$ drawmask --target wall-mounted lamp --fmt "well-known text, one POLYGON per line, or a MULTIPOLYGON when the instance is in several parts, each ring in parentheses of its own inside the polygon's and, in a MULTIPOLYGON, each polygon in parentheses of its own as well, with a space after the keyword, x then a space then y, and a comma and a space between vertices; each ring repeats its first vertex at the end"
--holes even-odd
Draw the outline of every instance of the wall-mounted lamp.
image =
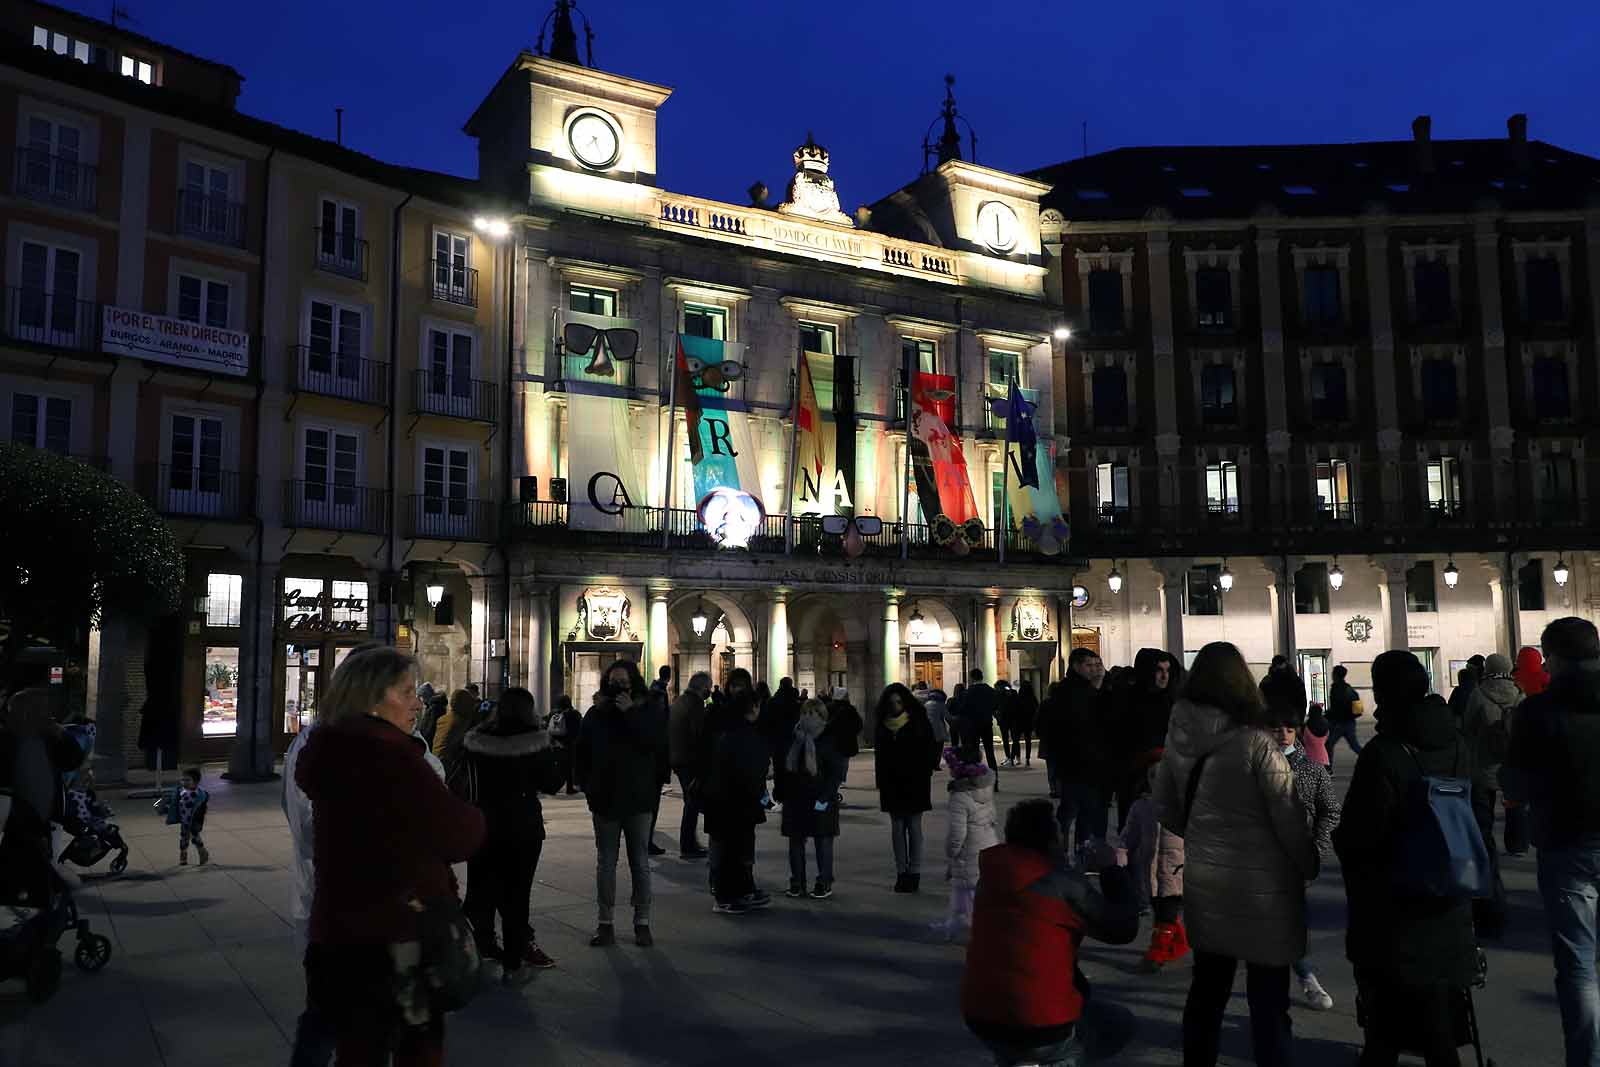
POLYGON ((1070 339, 1071 335, 1071 329, 1064 325, 1055 327, 1053 333, 1054 338, 1059 341, 1065 341, 1070 339))
POLYGON ((506 220, 497 218, 493 219, 481 216, 474 218, 474 227, 478 232, 483 233, 493 239, 498 240, 505 238, 510 232, 510 225, 506 220))
POLYGON ((1453 589, 1456 588, 1459 581, 1459 571, 1452 558, 1447 563, 1443 571, 1443 577, 1447 588, 1453 589))
POLYGON ((1107 578, 1107 584, 1112 594, 1119 594, 1123 586, 1123 576, 1117 567, 1114 565, 1107 578))
POLYGON ((437 609, 443 599, 444 593, 444 587, 441 583, 434 582, 426 586, 426 597, 431 608, 437 609))
POLYGON ((1558 587, 1565 587, 1570 577, 1570 572, 1568 567, 1564 561, 1564 557, 1558 555, 1558 561, 1553 570, 1552 575, 1558 587))
POLYGON ((692 629, 696 637, 704 637, 707 630, 709 620, 703 608, 703 603, 697 599, 696 609, 690 620, 692 629))
POLYGON ((1340 590, 1344 582, 1344 573, 1337 561, 1337 557, 1335 557, 1333 564, 1329 570, 1328 575, 1329 584, 1334 591, 1340 590))

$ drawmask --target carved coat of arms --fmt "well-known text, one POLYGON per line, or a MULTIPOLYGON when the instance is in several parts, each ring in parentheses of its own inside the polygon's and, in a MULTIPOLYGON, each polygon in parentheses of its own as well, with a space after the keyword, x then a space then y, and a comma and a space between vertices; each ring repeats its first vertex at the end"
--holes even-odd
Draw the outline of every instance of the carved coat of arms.
POLYGON ((1037 601, 1019 600, 1014 608, 1013 629, 1015 639, 1023 641, 1040 641, 1045 639, 1047 628, 1047 615, 1043 604, 1037 601))
POLYGON ((567 640, 574 640, 581 630, 589 640, 610 641, 624 636, 631 640, 637 639, 631 630, 630 620, 631 602, 620 590, 607 586, 585 588, 577 600, 577 623, 567 640))
POLYGON ((1365 616, 1357 615, 1346 622, 1344 628, 1346 636, 1353 643, 1364 643, 1370 640, 1373 634, 1374 627, 1373 620, 1365 616))

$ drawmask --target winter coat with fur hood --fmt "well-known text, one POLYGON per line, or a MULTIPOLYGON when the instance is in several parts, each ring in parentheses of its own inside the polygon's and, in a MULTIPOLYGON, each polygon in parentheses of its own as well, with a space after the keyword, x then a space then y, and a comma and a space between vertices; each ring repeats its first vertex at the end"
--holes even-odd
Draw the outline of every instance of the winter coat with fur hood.
POLYGON ((985 767, 979 775, 954 779, 949 783, 948 817, 946 841, 946 857, 954 880, 968 887, 977 886, 980 871, 979 856, 982 851, 999 843, 997 831, 993 787, 994 775, 985 767))
POLYGON ((553 742, 549 731, 541 727, 519 727, 506 729, 489 722, 466 733, 462 748, 468 765, 467 796, 484 814, 490 843, 528 843, 545 839, 540 793, 557 794, 566 780, 563 753, 553 742))
POLYGON ((1197 949, 1259 965, 1288 966, 1304 956, 1306 944, 1305 883, 1317 877, 1319 861, 1306 820, 1295 797, 1292 771, 1274 740, 1264 730, 1235 725, 1221 709, 1181 700, 1175 705, 1154 793, 1161 823, 1185 838, 1184 908, 1190 943, 1197 949), (1192 809, 1185 810, 1190 780, 1202 758, 1192 809))

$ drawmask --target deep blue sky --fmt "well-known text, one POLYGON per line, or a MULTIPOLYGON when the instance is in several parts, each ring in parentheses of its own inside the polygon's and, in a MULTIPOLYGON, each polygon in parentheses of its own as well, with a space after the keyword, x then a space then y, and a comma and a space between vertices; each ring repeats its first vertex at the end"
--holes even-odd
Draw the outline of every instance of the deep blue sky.
MULTIPOLYGON (((1600 155, 1600 62, 1600 5, 1593 0, 1363 0, 1322 4, 1278 0, 1161 0, 1065 3, 1034 0, 823 3, 797 0, 759 5, 731 0, 587 0, 598 67, 674 87, 660 117, 659 181, 667 189, 738 201, 758 177, 780 191, 792 170, 790 154, 810 128, 833 155, 833 170, 846 210, 891 191, 920 173, 922 135, 937 113, 945 71, 956 74, 958 102, 977 130, 979 162, 1016 171, 1078 156, 1085 120, 1091 151, 1141 144, 1316 142, 1406 138, 1414 115, 1431 113, 1435 137, 1503 137, 1508 114, 1528 112, 1531 137, 1600 155)), ((220 5, 211 0, 123 0, 143 33, 234 66, 245 76, 242 111, 332 138, 335 105, 345 106, 346 144, 390 161, 475 176, 475 145, 459 128, 520 48, 532 46, 546 1, 282 0, 220 5)), ((109 0, 58 0, 104 18, 109 0)))

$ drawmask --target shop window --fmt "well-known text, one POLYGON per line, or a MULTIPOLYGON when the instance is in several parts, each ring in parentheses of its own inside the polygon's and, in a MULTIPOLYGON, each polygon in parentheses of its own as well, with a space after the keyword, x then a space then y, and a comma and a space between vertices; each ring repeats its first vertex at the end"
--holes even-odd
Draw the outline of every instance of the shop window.
POLYGON ((301 616, 321 616, 321 603, 320 599, 324 592, 325 583, 322 579, 302 578, 283 578, 282 589, 282 603, 280 609, 280 617, 283 622, 294 622, 301 616))
POLYGON ((1417 324, 1436 326, 1449 324, 1454 320, 1453 299, 1451 288, 1450 265, 1441 261, 1418 260, 1414 265, 1413 272, 1416 318, 1417 324))
POLYGON ((1525 276, 1526 298, 1529 320, 1533 322, 1563 322, 1566 316, 1561 274, 1561 265, 1558 259, 1548 256, 1529 259, 1525 264, 1525 276))
POLYGON ((1201 328, 1220 329, 1229 327, 1232 323, 1231 273, 1227 268, 1211 267, 1197 270, 1195 278, 1196 289, 1197 321, 1201 328))
POLYGON ((685 304, 683 314, 683 334, 722 341, 727 339, 727 311, 723 308, 691 304, 685 304))
POLYGON ((368 630, 368 583, 364 581, 332 580, 331 585, 331 603, 329 611, 330 622, 336 626, 347 629, 368 630))
POLYGON ((1103 366, 1095 368, 1092 381, 1093 395, 1093 420, 1096 427, 1107 428, 1127 427, 1129 423, 1128 379, 1124 368, 1117 366, 1103 366))
POLYGON ((1532 559, 1525 564, 1517 571, 1517 584, 1519 609, 1523 611, 1544 611, 1546 606, 1543 561, 1539 559, 1532 559))
POLYGON ((803 351, 823 355, 835 355, 837 347, 837 332, 835 326, 805 322, 801 322, 799 326, 800 342, 803 351))
POLYGON ((1438 678, 1437 671, 1439 649, 1435 647, 1413 647, 1410 651, 1415 655, 1423 667, 1428 679, 1429 692, 1436 692, 1438 687, 1437 682, 1438 678))
POLYGON ((1202 565, 1189 568, 1185 589, 1184 613, 1193 616, 1214 616, 1222 614, 1222 598, 1219 581, 1221 565, 1202 565))
POLYGON ((569 286, 568 297, 568 309, 574 312, 611 317, 617 316, 618 293, 614 290, 587 285, 574 285, 569 286))
POLYGON ((241 623, 242 589, 242 575, 210 572, 207 582, 207 611, 206 626, 211 627, 239 627, 241 623))
POLYGON ((201 727, 202 735, 206 737, 233 736, 237 731, 237 696, 239 680, 239 650, 237 646, 206 646, 204 676, 205 693, 201 727))
POLYGON ((1311 415, 1313 420, 1319 422, 1341 422, 1348 419, 1349 411, 1346 369, 1342 363, 1324 362, 1311 366, 1311 415))
POLYGON ((1234 367, 1222 364, 1212 364, 1202 368, 1200 381, 1202 422, 1206 424, 1230 424, 1237 421, 1234 367))
POLYGON ((1411 612, 1428 613, 1438 612, 1435 567, 1433 561, 1420 561, 1413 564, 1407 571, 1407 610, 1411 612))
POLYGON ((1452 420, 1458 417, 1457 369, 1453 360, 1430 358, 1422 361, 1420 369, 1420 379, 1422 410, 1423 417, 1429 421, 1452 420))
POLYGON ((1542 419, 1563 419, 1571 417, 1571 405, 1567 362, 1564 358, 1547 356, 1534 359, 1532 366, 1533 404, 1535 416, 1542 419))
POLYGON ((938 373, 937 345, 933 341, 910 338, 902 338, 902 359, 909 364, 913 372, 938 373))
POLYGON ((1123 298, 1123 277, 1119 270, 1094 270, 1089 275, 1088 283, 1090 322, 1091 333, 1116 333, 1125 330, 1125 312, 1123 298))
POLYGON ((1305 563, 1294 575, 1295 614, 1328 614, 1330 610, 1331 590, 1328 564, 1320 562, 1305 563))
POLYGON ((1339 326, 1343 317, 1340 286, 1340 272, 1336 266, 1311 266, 1306 268, 1303 277, 1303 298, 1304 320, 1307 326, 1325 328, 1339 326))

